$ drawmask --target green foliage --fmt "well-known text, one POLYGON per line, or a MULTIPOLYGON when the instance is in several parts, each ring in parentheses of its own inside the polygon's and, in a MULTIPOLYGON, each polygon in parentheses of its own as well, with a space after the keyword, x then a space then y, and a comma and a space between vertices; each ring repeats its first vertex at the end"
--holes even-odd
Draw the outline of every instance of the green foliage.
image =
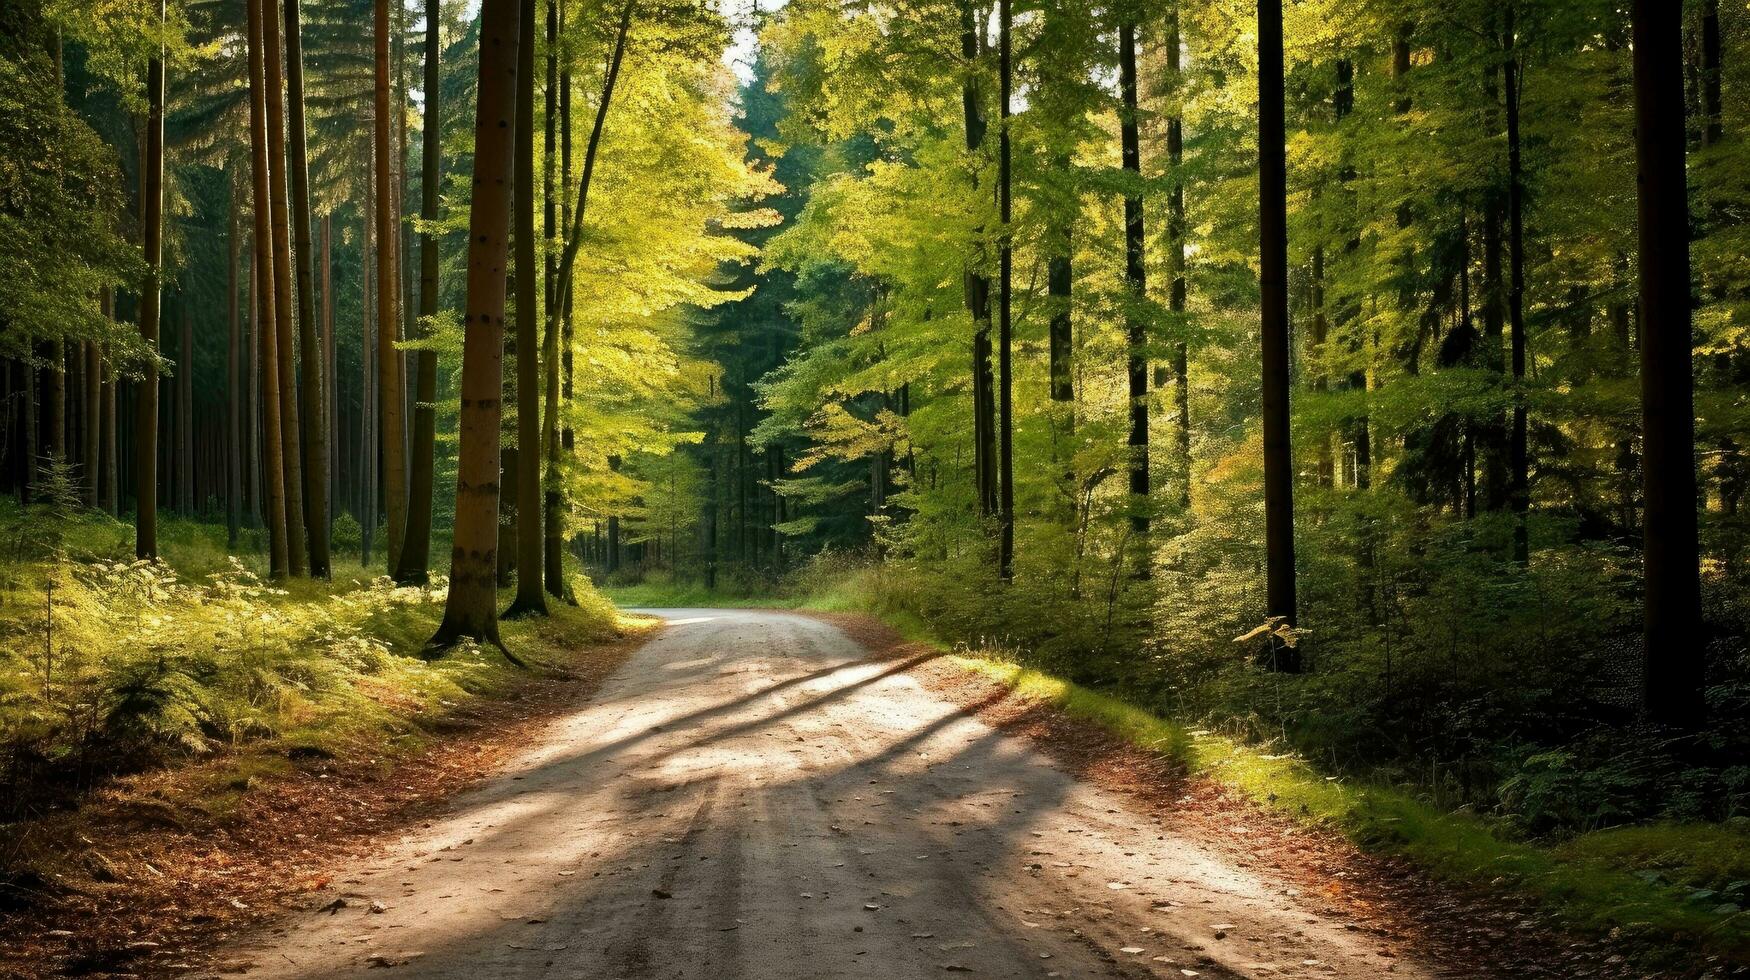
MULTIPOLYGON (((16 572, 0 590, 0 777, 7 789, 7 819, 22 816, 111 774, 270 740, 283 747, 335 753, 357 742, 376 753, 419 739, 418 721, 505 685, 515 673, 495 651, 470 649, 431 663, 418 656, 441 614, 444 580, 427 587, 397 587, 385 577, 349 584, 302 581, 272 587, 244 562, 223 554, 223 529, 172 522, 161 539, 170 564, 124 558, 128 530, 100 515, 71 518, 62 551, 7 565, 16 572)), ((507 639, 532 654, 562 661, 565 648, 614 636, 621 622, 613 607, 582 580, 573 583, 580 602, 541 627, 507 624, 507 639)), ((8 537, 38 516, 0 505, 0 531, 8 537)))

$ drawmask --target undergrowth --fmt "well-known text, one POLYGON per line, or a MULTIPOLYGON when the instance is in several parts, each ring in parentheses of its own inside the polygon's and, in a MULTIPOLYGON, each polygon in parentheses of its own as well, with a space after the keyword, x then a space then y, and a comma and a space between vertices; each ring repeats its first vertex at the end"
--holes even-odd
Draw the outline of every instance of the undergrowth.
MULTIPOLYGON (((337 562, 332 581, 267 582, 257 558, 226 555, 223 528, 172 519, 161 524, 159 563, 131 557, 132 529, 102 514, 45 504, 25 509, 0 500, 0 801, 0 824, 42 815, 117 775, 247 748, 275 757, 385 755, 420 745, 432 721, 479 697, 500 693, 523 676, 493 650, 464 646, 434 660, 419 656, 441 617, 445 580, 404 588, 354 562, 337 562)), ((557 606, 554 618, 504 623, 506 644, 530 659, 563 665, 568 650, 615 636, 625 625, 612 605, 578 575, 574 580, 578 606, 557 606)))

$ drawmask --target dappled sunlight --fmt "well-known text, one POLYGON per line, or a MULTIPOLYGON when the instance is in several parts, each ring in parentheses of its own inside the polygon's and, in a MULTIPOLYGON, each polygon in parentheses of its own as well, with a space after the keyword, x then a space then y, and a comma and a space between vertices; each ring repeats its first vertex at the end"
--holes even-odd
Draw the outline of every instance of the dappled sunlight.
MULTIPOLYGON (((561 951, 575 976, 685 975, 702 968, 748 977, 925 976, 950 967, 1037 976, 1040 962, 1081 973, 1120 956, 1137 975, 1177 976, 1189 964, 1253 964, 1276 946, 1310 950, 1293 958, 1350 963, 1349 977, 1384 971, 1337 929, 1313 928, 1300 910, 1271 901, 1281 890, 1066 773, 1026 741, 1001 733, 925 689, 908 673, 936 655, 871 661, 837 629, 805 617, 765 613, 724 614, 711 630, 672 630, 650 643, 585 708, 558 720, 498 777, 457 799, 450 810, 335 886, 347 903, 325 915, 296 914, 272 932, 226 953, 257 976, 317 979, 397 963, 401 976, 444 977, 521 974, 561 951), (1209 928, 1243 915, 1255 935, 1203 951, 1209 928)), ((1296 975, 1289 957, 1273 955, 1283 975, 1296 975)), ((309 899, 313 909, 333 902, 325 892, 309 899)), ((1011 697, 998 689, 986 706, 1011 697)))

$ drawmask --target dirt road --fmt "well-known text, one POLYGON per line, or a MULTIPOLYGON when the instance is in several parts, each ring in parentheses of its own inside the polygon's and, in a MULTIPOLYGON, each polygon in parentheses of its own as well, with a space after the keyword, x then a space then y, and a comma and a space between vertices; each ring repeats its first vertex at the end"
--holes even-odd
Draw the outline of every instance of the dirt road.
POLYGON ((756 611, 664 610, 669 626, 616 673, 587 707, 555 723, 503 772, 455 800, 448 813, 342 876, 304 910, 223 952, 221 969, 254 977, 327 978, 387 967, 390 977, 499 978, 924 978, 960 973, 997 977, 1433 977, 1437 973, 1298 903, 1293 891, 1165 829, 1111 794, 1069 776, 1023 740, 998 732, 921 687, 901 662, 875 662, 834 626, 802 616, 756 611))

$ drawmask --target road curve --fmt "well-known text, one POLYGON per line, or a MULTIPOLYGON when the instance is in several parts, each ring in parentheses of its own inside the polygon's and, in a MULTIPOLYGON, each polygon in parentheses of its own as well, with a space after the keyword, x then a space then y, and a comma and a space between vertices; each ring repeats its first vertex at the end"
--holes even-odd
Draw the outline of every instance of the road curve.
POLYGON ((374 977, 779 980, 828 977, 923 978, 963 973, 992 977, 1434 977, 1437 973, 1297 904, 1291 890, 1163 828, 1113 794, 1077 780, 1022 740, 994 730, 917 684, 902 662, 871 661, 857 643, 826 622, 776 611, 656 610, 669 624, 622 667, 586 706, 558 720, 501 772, 455 800, 444 814, 343 874, 305 909, 237 942, 219 957, 224 974, 266 978, 374 977))

